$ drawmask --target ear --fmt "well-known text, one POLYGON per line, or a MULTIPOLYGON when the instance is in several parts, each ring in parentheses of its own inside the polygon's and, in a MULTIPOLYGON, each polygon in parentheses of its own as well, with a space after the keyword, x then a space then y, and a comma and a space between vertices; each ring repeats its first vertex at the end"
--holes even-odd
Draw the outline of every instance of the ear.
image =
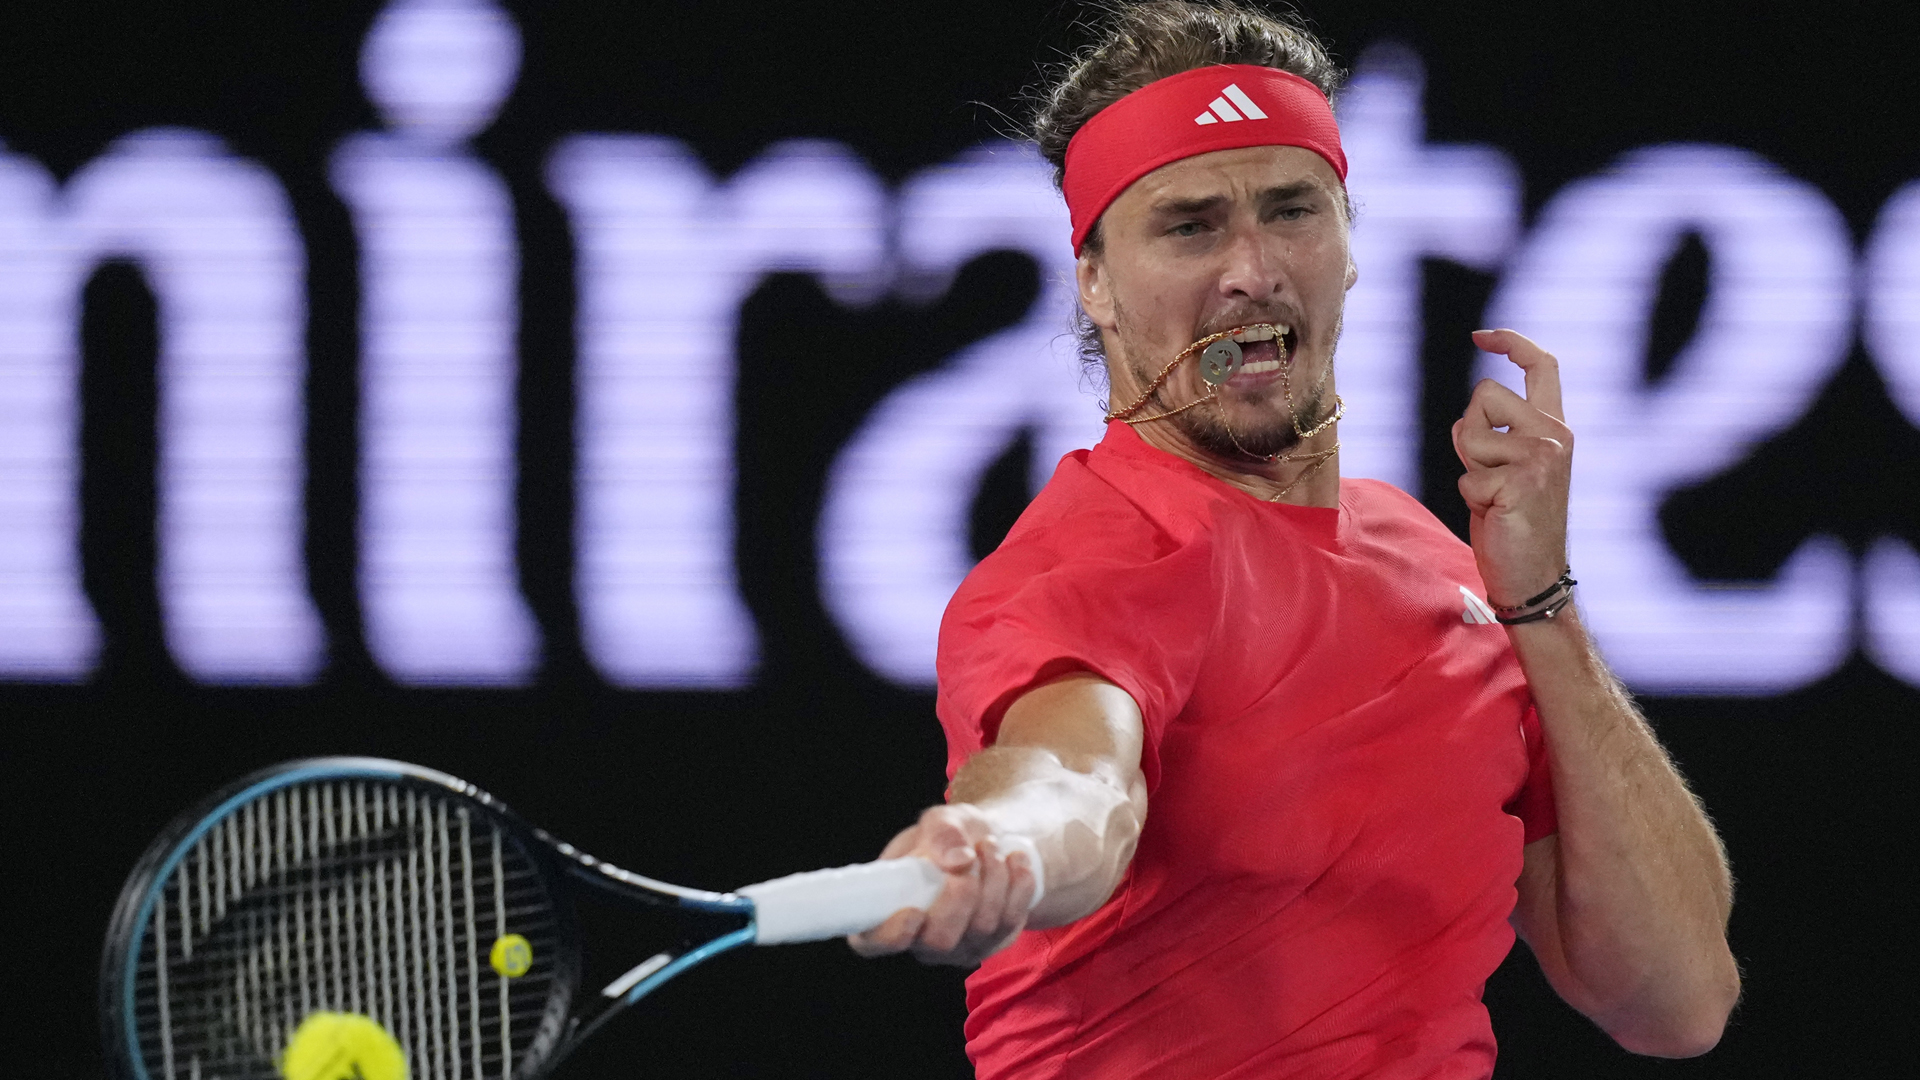
POLYGON ((1358 274, 1357 267, 1350 257, 1346 271, 1344 288, 1350 291, 1357 281, 1358 274))
POLYGON ((1116 325, 1114 314, 1115 309, 1111 281, 1102 259, 1091 253, 1082 253, 1076 261, 1076 280, 1080 304, 1090 320, 1103 331, 1112 332, 1116 325))

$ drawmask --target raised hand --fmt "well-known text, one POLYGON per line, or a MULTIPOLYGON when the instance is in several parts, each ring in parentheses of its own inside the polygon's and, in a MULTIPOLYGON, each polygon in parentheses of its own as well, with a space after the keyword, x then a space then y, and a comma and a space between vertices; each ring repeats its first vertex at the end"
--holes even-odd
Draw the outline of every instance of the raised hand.
POLYGON ((1475 331, 1473 341, 1483 351, 1505 355, 1525 372, 1525 399, 1490 378, 1479 383, 1462 418, 1452 428, 1453 445, 1467 471, 1459 480, 1459 489, 1471 512, 1470 539, 1491 604, 1514 607, 1545 589, 1567 568, 1566 538, 1573 437, 1564 420, 1558 361, 1534 342, 1509 329, 1475 331))
POLYGON ((915 856, 925 857, 947 875, 944 889, 928 910, 902 909, 876 929, 847 939, 856 952, 870 957, 910 950, 921 962, 971 966, 1009 944, 1025 925, 1034 894, 1034 876, 1024 853, 1003 854, 994 840, 992 828, 980 810, 964 803, 927 809, 916 824, 899 833, 880 854, 882 859, 915 856))

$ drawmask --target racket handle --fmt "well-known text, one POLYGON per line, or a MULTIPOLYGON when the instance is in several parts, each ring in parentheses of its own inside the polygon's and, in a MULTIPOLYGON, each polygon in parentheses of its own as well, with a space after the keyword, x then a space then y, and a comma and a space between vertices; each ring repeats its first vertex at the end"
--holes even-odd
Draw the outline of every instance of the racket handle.
MULTIPOLYGON (((872 930, 901 908, 927 909, 939 894, 946 875, 923 857, 907 857, 794 874, 736 890, 755 902, 756 944, 765 945, 821 940, 872 930)), ((1044 897, 1043 869, 1035 845, 1024 837, 1011 836, 996 839, 1003 853, 1024 852, 1035 879, 1034 906, 1044 897)))

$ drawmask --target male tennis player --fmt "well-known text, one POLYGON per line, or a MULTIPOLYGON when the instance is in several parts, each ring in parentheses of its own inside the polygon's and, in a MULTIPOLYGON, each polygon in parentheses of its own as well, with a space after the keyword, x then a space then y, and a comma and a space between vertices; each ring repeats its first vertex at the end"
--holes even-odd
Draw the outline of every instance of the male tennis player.
POLYGON ((1351 263, 1345 159, 1327 96, 1337 74, 1319 44, 1298 26, 1240 6, 1164 0, 1126 5, 1044 99, 1034 134, 1057 169, 1073 225, 1080 305, 1110 377, 1110 427, 1097 448, 1069 455, 999 548, 970 575, 947 609, 940 636, 938 709, 951 746, 950 803, 930 809, 883 852, 927 856, 949 875, 930 911, 906 910, 852 944, 867 955, 909 950, 925 961, 982 965, 969 979, 968 1049, 981 1077, 1489 1077, 1496 1051, 1480 993, 1519 931, 1559 993, 1631 1051, 1666 1056, 1698 1055, 1716 1044, 1740 987, 1725 937, 1731 882, 1716 835, 1654 737, 1593 648, 1574 607, 1564 545, 1571 452, 1555 358, 1509 329, 1473 335, 1525 371, 1526 396, 1483 382, 1453 432, 1472 520, 1470 549, 1402 491, 1339 475, 1336 346, 1351 263), (996 838, 1029 837, 1043 860, 1044 901, 1029 913, 1034 873, 996 838))

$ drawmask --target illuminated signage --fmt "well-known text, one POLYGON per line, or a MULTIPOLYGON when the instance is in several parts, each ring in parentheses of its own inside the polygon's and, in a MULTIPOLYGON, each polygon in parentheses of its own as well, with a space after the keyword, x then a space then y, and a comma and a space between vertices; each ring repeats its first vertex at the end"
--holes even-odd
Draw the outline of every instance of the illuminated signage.
MULTIPOLYGON (((1490 322, 1521 327, 1551 345, 1566 370, 1565 412, 1578 442, 1568 544, 1582 583, 1582 611, 1622 679, 1653 690, 1774 691, 1801 685, 1834 670, 1849 652, 1852 565, 1837 539, 1816 536, 1789 559, 1774 582, 1734 590, 1695 583, 1662 539, 1656 515, 1662 494, 1720 472, 1799 417, 1846 357, 1853 329, 1852 250, 1843 219, 1820 192, 1747 153, 1722 147, 1672 145, 1631 153, 1599 175, 1570 184, 1547 205, 1491 301, 1490 322), (1643 385, 1640 367, 1662 267, 1688 233, 1698 235, 1712 258, 1707 300, 1694 336, 1655 385, 1643 385)), ((1511 364, 1486 364, 1487 373, 1519 386, 1511 364)))
MULTIPOLYGON (((1866 248, 1862 277, 1863 335, 1892 397, 1909 422, 1920 427, 1920 180, 1906 185, 1884 206, 1866 248)), ((1885 536, 1872 547, 1861 568, 1865 652, 1885 670, 1920 686, 1920 555, 1900 539, 1885 536)), ((1897 461, 1862 464, 1872 468, 1899 467, 1897 461)))
POLYGON ((528 679, 539 662, 538 628, 519 590, 514 547, 514 459, 518 259, 510 197, 504 181, 464 149, 465 141, 488 126, 516 80, 520 49, 518 34, 506 15, 474 4, 399 3, 382 12, 370 29, 361 60, 364 88, 391 130, 349 137, 333 154, 332 181, 352 216, 361 256, 359 591, 369 649, 384 671, 404 683, 512 684, 528 679))
MULTIPOLYGON (((1418 57, 1385 47, 1368 53, 1340 105, 1359 218, 1352 238, 1360 281, 1350 295, 1341 352, 1343 471, 1418 486, 1422 258, 1445 258, 1500 275, 1488 322, 1518 326, 1560 354, 1579 443, 1571 530, 1584 611, 1623 678, 1649 691, 1773 694, 1822 677, 1859 643, 1885 669, 1920 684, 1920 555, 1888 538, 1857 563, 1832 538, 1811 538, 1773 580, 1730 588, 1693 580, 1662 539, 1655 513, 1666 492, 1724 471, 1807 409, 1861 331, 1899 406, 1920 424, 1920 184, 1903 189, 1885 208, 1862 257, 1825 196, 1746 151, 1714 146, 1651 146, 1561 190, 1524 230, 1519 172, 1498 148, 1426 142, 1418 57), (1663 377, 1648 384, 1638 372, 1663 266, 1685 236, 1699 236, 1713 271, 1699 330, 1663 377)), ((844 146, 803 140, 775 145, 731 177, 713 177, 682 143, 642 134, 557 135, 545 179, 569 221, 577 276, 575 597, 590 661, 615 686, 725 688, 753 682, 760 642, 734 572, 735 347, 741 305, 769 272, 807 272, 844 304, 937 297, 970 258, 1011 249, 1039 265, 1042 292, 1024 319, 905 382, 860 418, 830 470, 816 533, 823 604, 863 663, 898 684, 930 685, 938 615, 971 564, 966 523, 984 472, 1022 435, 1032 439, 1036 488, 1061 454, 1099 438, 1099 404, 1074 355, 1066 215, 1042 162, 1025 147, 985 145, 890 188, 844 146)), ((277 179, 201 133, 164 130, 129 134, 59 187, 38 163, 0 148, 0 648, 0 678, 81 680, 95 667, 100 631, 79 580, 76 437, 80 290, 102 260, 132 260, 155 291, 160 326, 159 591, 168 647, 190 678, 211 683, 302 684, 323 668, 327 649, 303 562, 305 252, 277 179)), ((328 178, 350 213, 361 261, 359 599, 374 662, 405 684, 514 685, 533 677, 543 648, 514 564, 517 225, 504 181, 468 148, 516 81, 521 43, 511 19, 484 0, 400 0, 376 19, 362 54, 362 78, 383 127, 349 136, 333 151, 328 178)))
POLYGON ((0 673, 27 678, 76 678, 92 669, 100 631, 80 585, 78 547, 77 390, 81 291, 92 269, 105 259, 137 261, 153 288, 159 311, 158 584, 168 647, 184 672, 204 681, 301 682, 318 673, 324 656, 323 628, 307 588, 302 542, 305 255, 282 189, 266 169, 233 157, 207 135, 153 130, 122 138, 58 190, 41 167, 16 155, 0 155, 0 420, 0 673))

